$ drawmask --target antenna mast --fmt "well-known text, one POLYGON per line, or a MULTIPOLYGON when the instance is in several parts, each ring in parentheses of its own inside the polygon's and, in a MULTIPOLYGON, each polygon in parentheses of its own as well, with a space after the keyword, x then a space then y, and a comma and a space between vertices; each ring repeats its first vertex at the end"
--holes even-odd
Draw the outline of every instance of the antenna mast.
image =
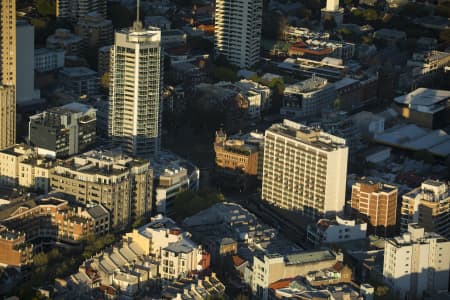
POLYGON ((143 28, 142 22, 140 20, 140 0, 137 0, 136 11, 136 20, 133 25, 133 29, 136 31, 141 31, 143 28))

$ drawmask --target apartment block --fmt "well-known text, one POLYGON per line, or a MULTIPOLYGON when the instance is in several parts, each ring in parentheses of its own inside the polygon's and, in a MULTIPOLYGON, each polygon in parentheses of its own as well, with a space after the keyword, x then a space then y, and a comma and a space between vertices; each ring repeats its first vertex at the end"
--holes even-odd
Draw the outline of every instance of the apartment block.
POLYGON ((93 150, 57 163, 51 175, 51 189, 74 196, 76 201, 85 205, 96 204, 101 204, 111 213, 111 226, 115 229, 124 227, 134 220, 150 212, 152 208, 152 189, 153 173, 148 161, 129 157, 118 151, 111 151, 93 150))
POLYGON ((26 145, 21 144, 6 148, 0 151, 0 185, 12 187, 22 187, 44 192, 48 192, 50 187, 50 174, 53 166, 53 162, 41 156, 39 156, 37 150, 26 145))
POLYGON ((319 115, 323 110, 331 108, 336 97, 335 90, 333 84, 329 83, 327 79, 313 75, 311 78, 295 84, 289 85, 285 88, 283 96, 283 104, 280 113, 281 115, 292 119, 309 118, 319 115))
POLYGON ((230 63, 241 68, 247 68, 252 66, 259 61, 260 51, 260 45, 262 26, 262 22, 263 0, 217 0, 215 7, 215 50, 218 55, 224 55, 230 63))
POLYGON ((127 154, 147 158, 156 157, 160 149, 162 102, 162 71, 161 32, 159 28, 144 28, 141 22, 136 21, 132 28, 123 29, 115 33, 115 43, 112 50, 110 70, 111 76, 110 85, 108 133, 113 140, 119 142, 127 154))
POLYGON ((34 55, 34 67, 36 72, 48 72, 60 69, 60 68, 64 67, 65 51, 61 49, 54 49, 40 48, 35 50, 34 55))
POLYGON ((262 192, 262 198, 269 203, 284 209, 295 211, 312 218, 334 215, 342 211, 344 207, 348 150, 345 140, 326 133, 317 128, 308 127, 285 119, 282 123, 274 124, 265 132, 262 192))
POLYGON ((112 47, 113 46, 109 45, 108 46, 104 46, 99 48, 98 53, 98 65, 97 67, 98 73, 100 77, 104 74, 108 72, 110 72, 110 67, 111 53, 112 47))
POLYGON ((65 91, 77 99, 97 95, 99 94, 100 80, 97 72, 89 68, 85 67, 65 67, 60 70, 59 74, 59 78, 62 86, 63 86, 65 91))
POLYGON ((60 107, 56 107, 50 108, 46 111, 30 116, 28 137, 29 143, 35 147, 39 154, 54 158, 58 158, 67 157, 84 151, 95 142, 96 132, 96 110, 90 106, 80 103, 73 102, 60 107))
POLYGON ((49 36, 46 41, 46 48, 53 49, 63 49, 66 56, 71 55, 80 55, 80 50, 82 43, 82 39, 81 37, 70 32, 70 30, 60 28, 55 30, 54 34, 49 36))
POLYGON ((75 27, 75 34, 79 36, 83 39, 82 44, 82 52, 92 51, 106 45, 110 45, 113 43, 114 33, 113 28, 112 21, 106 19, 97 12, 92 12, 80 17, 78 22, 75 27))
POLYGON ((393 234, 396 232, 397 220, 397 208, 398 188, 394 186, 377 182, 377 183, 363 178, 352 186, 351 203, 352 212, 356 216, 365 220, 369 223, 371 231, 377 235, 388 236, 393 234))
POLYGON ((106 18, 107 8, 107 0, 56 0, 56 14, 57 18, 61 18, 68 19, 72 21, 76 21, 80 18, 94 12, 106 18))
POLYGON ((209 255, 203 251, 201 246, 192 241, 187 239, 183 239, 169 244, 165 247, 161 249, 161 257, 160 274, 162 279, 172 280, 184 277, 188 274, 197 272, 199 270, 204 270, 209 267, 209 255))
POLYGON ((9 230, 6 226, 0 225, 0 266, 6 267, 10 267, 21 268, 32 264, 33 252, 33 245, 26 242, 25 233, 17 232, 13 230, 9 230))
POLYGON ((420 187, 415 188, 402 196, 401 213, 401 228, 404 233, 409 228, 407 224, 416 223, 423 227, 426 232, 434 232, 450 239, 450 183, 430 179, 423 182, 420 187))
POLYGON ((64 195, 55 194, 51 194, 39 199, 22 199, 16 200, 5 206, 0 215, 0 223, 8 228, 8 231, 19 232, 24 234, 28 243, 44 239, 55 242, 71 244, 75 244, 79 243, 89 235, 98 234, 103 234, 109 232, 109 213, 105 208, 99 205, 88 208, 76 207, 72 206, 64 195))
POLYGON ((447 239, 435 233, 426 233, 424 227, 414 223, 408 225, 408 231, 401 236, 387 240, 385 247, 383 271, 383 275, 386 282, 394 291, 397 299, 423 299, 423 295, 424 291, 447 291, 448 289, 450 258, 448 254, 450 250, 450 241, 447 239))
POLYGON ((153 257, 159 264, 159 274, 163 279, 172 280, 182 277, 186 277, 189 273, 201 271, 208 268, 210 259, 209 254, 204 251, 201 246, 192 241, 188 232, 183 232, 179 226, 171 219, 159 215, 151 219, 151 222, 124 235, 124 240, 130 242, 134 242, 142 249, 144 254, 153 257))

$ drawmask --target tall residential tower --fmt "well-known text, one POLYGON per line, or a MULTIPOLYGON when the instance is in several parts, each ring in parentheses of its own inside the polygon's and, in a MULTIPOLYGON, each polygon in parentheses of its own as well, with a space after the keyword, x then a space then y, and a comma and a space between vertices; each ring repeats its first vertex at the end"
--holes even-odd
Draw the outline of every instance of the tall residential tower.
POLYGON ((232 64, 242 68, 246 68, 251 66, 258 62, 260 53, 260 45, 262 25, 262 20, 263 0, 217 0, 215 11, 215 45, 216 53, 224 55, 228 60, 232 64))
POLYGON ((145 158, 150 158, 158 154, 160 148, 161 114, 162 107, 161 100, 161 83, 162 79, 161 60, 161 31, 157 28, 144 28, 139 20, 134 23, 132 28, 123 29, 115 33, 115 43, 112 49, 110 71, 111 69, 109 116, 108 128, 110 136, 116 141, 121 143, 123 149, 127 154, 145 158))
POLYGON ((0 38, 0 63, 1 67, 0 72, 0 149, 6 148, 15 144, 16 116, 16 101, 15 96, 16 74, 16 7, 15 0, 2 0, 0 10, 1 27, 0 38))

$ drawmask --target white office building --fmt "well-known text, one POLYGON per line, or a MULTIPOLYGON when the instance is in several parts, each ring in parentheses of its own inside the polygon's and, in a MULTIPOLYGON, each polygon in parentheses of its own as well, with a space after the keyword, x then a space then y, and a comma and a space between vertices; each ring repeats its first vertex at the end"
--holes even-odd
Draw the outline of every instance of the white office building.
POLYGON ((217 55, 224 55, 229 61, 232 64, 242 68, 246 68, 251 66, 258 62, 260 51, 260 45, 262 25, 262 20, 263 0, 217 0, 215 10, 215 49, 217 55))
POLYGON ((339 26, 343 24, 344 9, 339 7, 339 0, 327 0, 326 3, 326 7, 321 10, 321 16, 322 22, 330 18, 334 19, 335 22, 337 26, 339 26))
POLYGON ((390 239, 386 242, 384 258, 383 275, 387 284, 389 284, 396 294, 396 299, 423 299, 423 292, 427 290, 432 291, 448 290, 449 271, 450 261, 450 241, 435 233, 425 233, 424 228, 416 224, 408 224, 408 231, 401 236, 390 239))
POLYGON ((345 139, 328 134, 319 129, 306 126, 285 119, 282 123, 272 125, 265 133, 262 192, 262 198, 269 203, 284 209, 295 211, 312 218, 319 218, 325 216, 333 216, 343 211, 345 201, 345 195, 348 149, 345 139))
POLYGON ((136 21, 132 28, 123 29, 115 33, 115 43, 112 50, 110 71, 111 69, 110 93, 109 120, 108 124, 109 134, 113 139, 121 144, 125 152, 132 155, 147 158, 157 155, 160 148, 161 118, 162 103, 161 98, 161 86, 162 82, 161 65, 161 31, 157 28, 143 28, 141 21, 136 21))

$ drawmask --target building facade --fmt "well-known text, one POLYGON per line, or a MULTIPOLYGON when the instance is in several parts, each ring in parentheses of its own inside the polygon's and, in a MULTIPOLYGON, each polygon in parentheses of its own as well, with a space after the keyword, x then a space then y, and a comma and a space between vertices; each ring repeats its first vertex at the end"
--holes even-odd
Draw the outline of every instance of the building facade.
POLYGON ((226 133, 221 130, 216 132, 216 137, 214 145, 216 167, 241 171, 245 174, 254 176, 258 175, 259 160, 262 153, 262 148, 257 145, 248 143, 244 140, 232 139, 233 138, 228 139, 226 133))
POLYGON ((306 276, 309 272, 332 267, 340 258, 328 250, 317 250, 315 251, 303 251, 286 255, 280 255, 272 254, 256 256, 255 255, 253 263, 251 288, 254 295, 259 299, 267 300, 269 296, 269 285, 281 279, 288 278, 292 278, 298 276, 306 276))
POLYGON ((157 159, 154 159, 150 162, 154 172, 154 198, 157 212, 169 216, 173 215, 174 200, 177 195, 187 190, 196 191, 199 189, 200 172, 199 168, 188 161, 175 156, 170 153, 165 152, 161 152, 157 159))
POLYGON ((145 29, 137 20, 132 28, 120 30, 115 33, 115 43, 112 51, 110 68, 111 72, 110 89, 109 88, 110 98, 108 132, 111 137, 122 145, 124 151, 135 156, 150 158, 157 155, 160 147, 162 104, 161 97, 162 97, 161 32, 156 28, 145 29))
POLYGON ((39 154, 48 156, 61 158, 80 153, 95 142, 96 132, 96 109, 84 104, 74 102, 63 106, 51 108, 41 113, 30 116, 28 142, 37 148, 39 154))
POLYGON ((431 291, 448 290, 450 255, 448 255, 450 248, 450 241, 435 233, 425 233, 425 229, 417 224, 409 224, 407 232, 400 236, 387 240, 385 247, 383 271, 383 275, 386 282, 394 290, 397 299, 410 299, 414 300, 423 299, 423 295, 424 291, 431 291))
POLYGON ((4 211, 1 217, 0 223, 12 231, 24 233, 26 237, 27 242, 36 242, 40 243, 42 239, 71 244, 75 244, 79 243, 88 236, 95 233, 102 234, 109 232, 109 214, 107 210, 101 206, 97 206, 102 213, 97 215, 89 213, 94 210, 79 207, 77 208, 69 205, 69 201, 59 197, 55 194, 46 196, 41 199, 33 199, 15 203, 10 203, 8 208, 13 208, 4 211))
POLYGON ((99 77, 103 76, 105 73, 110 72, 111 51, 113 47, 113 46, 110 45, 106 46, 104 46, 99 48, 98 53, 98 66, 97 66, 99 77))
POLYGON ((82 98, 99 94, 100 81, 99 78, 98 73, 93 70, 86 67, 66 67, 61 69, 59 73, 61 82, 61 84, 66 92, 72 95, 77 98, 82 98))
POLYGON ((48 192, 50 185, 50 175, 53 165, 51 161, 39 155, 35 149, 25 145, 15 145, 0 151, 0 186, 17 187, 21 187, 43 192, 48 192))
POLYGON ((95 12, 102 16, 106 19, 107 5, 107 0, 56 0, 56 17, 61 18, 69 19, 72 21, 77 21, 81 17, 85 16, 89 13, 95 12))
POLYGON ((351 207, 354 215, 365 220, 369 223, 371 231, 377 235, 388 236, 394 234, 396 231, 397 219, 397 210, 398 188, 387 184, 377 183, 363 179, 356 183, 352 186, 351 201, 351 207))
POLYGON ((283 98, 283 104, 280 111, 281 115, 285 117, 298 119, 301 118, 308 118, 319 115, 324 109, 331 108, 335 99, 335 90, 333 84, 329 83, 327 79, 313 75, 311 78, 292 85, 288 85, 284 91, 283 98))
POLYGON ((51 177, 51 188, 56 191, 62 192, 71 195, 75 197, 76 201, 86 205, 92 203, 101 204, 111 213, 111 225, 113 229, 122 228, 139 218, 150 212, 152 208, 152 183, 153 173, 148 161, 135 159, 124 155, 119 152, 109 151, 93 150, 58 163, 53 170, 51 177))
POLYGON ((367 232, 367 224, 356 219, 337 215, 335 219, 330 220, 326 219, 321 219, 315 224, 309 224, 307 230, 307 240, 315 246, 319 247, 323 245, 344 242, 355 240, 365 239, 367 232))
POLYGON ((28 103, 35 99, 40 99, 40 94, 39 90, 35 90, 34 85, 34 26, 25 21, 21 20, 17 22, 16 32, 17 36, 16 41, 16 55, 17 57, 16 68, 17 77, 21 79, 16 82, 16 101, 18 105, 28 103))
POLYGON ((59 28, 61 29, 56 29, 55 33, 47 38, 46 43, 46 47, 50 49, 63 49, 66 56, 71 55, 80 55, 80 50, 82 43, 82 38, 72 33, 67 29, 63 29, 59 28))
POLYGON ((9 230, 6 226, 0 225, 0 266, 20 268, 31 265, 33 261, 33 245, 26 242, 26 238, 24 233, 9 230))
POLYGON ((418 187, 405 194, 402 196, 401 215, 401 229, 404 233, 408 228, 408 223, 417 223, 421 226, 423 226, 426 232, 435 232, 447 238, 450 238, 450 186, 448 183, 434 180, 426 180, 418 187))
POLYGON ((317 218, 335 214, 343 211, 345 200, 346 172, 347 168, 348 150, 345 140, 325 133, 319 129, 305 126, 285 119, 283 123, 272 125, 265 134, 262 193, 262 198, 269 203, 284 209, 298 212, 306 216, 317 218))
POLYGON ((100 48, 101 46, 110 45, 113 43, 113 35, 114 33, 113 28, 112 21, 106 19, 97 12, 93 12, 79 18, 79 20, 75 28, 75 34, 79 36, 83 39, 82 44, 82 48, 84 53, 100 48))
POLYGON ((47 72, 59 69, 64 67, 64 61, 65 57, 64 50, 60 49, 53 49, 41 48, 35 50, 34 55, 34 65, 35 71, 40 72, 47 72))
POLYGON ((16 0, 6 0, 1 2, 0 13, 1 20, 0 53, 0 63, 1 67, 0 72, 0 149, 6 148, 15 144, 16 136, 16 58, 16 0))
POLYGON ((263 0, 217 0, 215 7, 215 50, 218 55, 224 55, 230 63, 241 68, 247 68, 253 65, 259 61, 260 51, 260 45, 262 26, 262 22, 263 0))

